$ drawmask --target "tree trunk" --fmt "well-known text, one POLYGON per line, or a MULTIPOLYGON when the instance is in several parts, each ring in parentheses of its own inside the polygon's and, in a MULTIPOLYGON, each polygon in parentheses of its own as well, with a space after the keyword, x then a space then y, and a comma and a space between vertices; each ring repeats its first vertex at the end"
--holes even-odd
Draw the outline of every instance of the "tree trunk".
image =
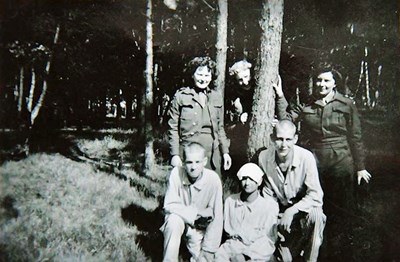
POLYGON ((356 97, 361 86, 363 77, 364 75, 364 60, 362 60, 360 64, 360 72, 358 82, 357 88, 355 92, 355 95, 356 97))
POLYGON ((23 117, 22 116, 22 109, 24 93, 24 68, 21 64, 19 76, 19 83, 18 100, 18 104, 17 106, 19 118, 23 117))
POLYGON ((217 20, 217 41, 216 46, 217 52, 216 56, 217 72, 216 87, 222 96, 224 95, 225 79, 226 58, 227 56, 227 32, 228 8, 228 4, 227 0, 218 0, 219 12, 217 20))
POLYGON ((146 27, 146 68, 145 75, 146 81, 145 104, 145 109, 144 113, 145 117, 145 161, 144 166, 145 170, 145 174, 151 175, 154 168, 155 157, 154 152, 153 143, 154 145, 153 126, 154 119, 153 86, 153 40, 152 17, 152 0, 147 0, 147 9, 146 14, 147 18, 146 27))
POLYGON ((29 97, 27 103, 27 108, 28 112, 32 112, 32 108, 34 96, 34 93, 36 85, 36 74, 34 69, 34 65, 32 65, 31 72, 31 84, 29 93, 29 97))
POLYGON ((365 62, 365 78, 366 90, 365 88, 366 104, 369 109, 371 106, 370 88, 369 73, 369 69, 368 62, 365 62))
POLYGON ((263 5, 262 15, 260 23, 262 30, 260 53, 259 59, 260 63, 258 74, 256 75, 257 83, 254 95, 252 111, 253 115, 250 125, 250 131, 248 145, 248 155, 253 156, 261 147, 269 147, 270 143, 270 135, 272 132, 272 127, 271 123, 274 118, 275 104, 275 99, 272 84, 277 81, 279 69, 279 61, 280 57, 283 17, 283 10, 284 0, 264 0, 263 5))
MULTIPOLYGON (((33 125, 36 119, 43 104, 44 99, 47 92, 47 79, 49 75, 50 71, 51 62, 52 58, 52 54, 50 54, 48 60, 46 64, 45 72, 43 80, 43 86, 42 91, 37 102, 35 106, 31 112, 30 123, 33 127, 33 125)), ((60 27, 60 25, 57 25, 57 26, 53 42, 53 46, 57 45, 59 35, 60 27)))

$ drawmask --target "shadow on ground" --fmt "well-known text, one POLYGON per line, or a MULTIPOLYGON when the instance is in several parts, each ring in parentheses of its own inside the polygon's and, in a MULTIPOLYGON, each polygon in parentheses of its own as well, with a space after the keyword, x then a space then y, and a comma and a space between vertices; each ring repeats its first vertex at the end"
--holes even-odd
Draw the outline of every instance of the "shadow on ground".
POLYGON ((126 207, 121 210, 121 215, 123 219, 126 223, 135 225, 141 232, 137 237, 136 241, 141 247, 147 256, 151 258, 152 261, 162 261, 163 255, 163 237, 162 232, 158 229, 162 226, 164 218, 162 211, 160 207, 151 212, 148 211, 141 207, 132 204, 126 207))

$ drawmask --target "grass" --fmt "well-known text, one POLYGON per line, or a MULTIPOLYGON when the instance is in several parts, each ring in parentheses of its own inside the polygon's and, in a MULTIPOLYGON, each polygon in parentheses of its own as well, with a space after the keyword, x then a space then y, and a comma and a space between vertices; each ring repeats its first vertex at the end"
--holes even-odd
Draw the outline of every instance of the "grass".
POLYGON ((136 236, 140 233, 134 225, 127 224, 121 217, 121 209, 132 204, 140 206, 149 212, 157 208, 159 204, 154 198, 145 198, 142 193, 135 190, 125 181, 96 170, 89 164, 75 162, 61 155, 35 154, 21 161, 4 163, 2 167, 0 198, 3 202, 0 211, 0 223, 1 233, 0 242, 2 255, 6 261, 143 261, 149 260, 135 241, 136 236))
MULTIPOLYGON (((52 149, 45 152, 62 152, 64 156, 57 153, 38 153, 19 161, 6 161, 1 165, 0 182, 0 261, 162 261, 162 235, 158 229, 163 219, 160 207, 165 192, 166 178, 170 170, 165 158, 165 141, 161 139, 156 146, 160 151, 157 157, 159 161, 153 173, 141 176, 133 169, 140 166, 143 156, 142 152, 138 152, 140 142, 134 131, 120 132, 114 129, 99 132, 67 133, 68 144, 59 139, 37 141, 43 150, 49 145, 52 149), (71 152, 79 156, 79 151, 84 152, 86 162, 73 161, 68 157, 71 152)), ((374 176, 372 183, 367 187, 360 187, 362 212, 362 219, 354 235, 355 261, 394 261, 400 258, 398 247, 400 243, 397 237, 400 231, 398 214, 400 206, 397 195, 399 189, 398 168, 400 164, 397 153, 392 149, 399 143, 388 144, 381 141, 390 136, 392 128, 381 136, 376 136, 378 129, 368 128, 367 146, 369 150, 368 169, 374 176)), ((228 176, 224 178, 224 197, 239 190, 234 176, 228 176)))
POLYGON ((108 135, 101 139, 95 139, 94 141, 89 139, 81 139, 77 140, 77 145, 81 150, 81 151, 90 156, 99 159, 104 158, 108 158, 114 152, 122 152, 122 150, 128 146, 130 140, 121 141, 114 139, 112 135, 108 135))

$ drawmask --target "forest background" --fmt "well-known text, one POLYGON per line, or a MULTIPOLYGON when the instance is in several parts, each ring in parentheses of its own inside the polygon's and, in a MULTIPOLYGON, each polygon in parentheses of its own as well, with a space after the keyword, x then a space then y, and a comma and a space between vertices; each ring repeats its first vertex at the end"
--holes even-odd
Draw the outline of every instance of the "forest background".
MULTIPOLYGON (((220 1, 206 0, 167 1, 117 0, 92 1, 0 0, 1 35, 0 100, 1 214, 0 257, 5 260, 131 260, 160 260, 160 236, 157 230, 162 220, 159 208, 165 188, 165 178, 169 169, 165 133, 168 102, 176 90, 182 86, 182 72, 186 62, 194 56, 209 55, 215 59, 217 53, 216 44, 220 1), (153 86, 152 116, 155 162, 153 171, 145 173, 146 109, 146 92, 149 80, 146 66, 148 55, 146 51, 149 1, 152 5, 152 72, 150 81, 153 86)), ((310 69, 321 61, 328 61, 337 66, 346 81, 342 92, 354 99, 362 115, 365 142, 368 152, 368 168, 374 176, 371 186, 364 185, 360 191, 366 222, 353 243, 361 248, 354 260, 383 261, 400 259, 398 244, 400 202, 397 198, 400 142, 398 136, 400 104, 399 14, 397 1, 293 0, 284 2, 282 37, 279 70, 287 98, 300 101, 308 94, 310 69)), ((260 58, 262 1, 228 1, 226 65, 245 58, 254 64, 255 71, 259 70, 260 58)), ((232 83, 226 74, 226 89, 232 83)))

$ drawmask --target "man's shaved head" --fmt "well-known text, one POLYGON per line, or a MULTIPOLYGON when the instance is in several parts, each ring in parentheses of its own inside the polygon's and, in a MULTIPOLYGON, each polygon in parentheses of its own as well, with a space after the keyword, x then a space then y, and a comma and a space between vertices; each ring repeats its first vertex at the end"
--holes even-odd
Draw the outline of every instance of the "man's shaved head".
POLYGON ((293 137, 296 133, 296 128, 295 124, 291 121, 287 119, 283 119, 285 120, 281 120, 278 122, 273 130, 273 137, 276 137, 277 131, 278 130, 288 130, 288 129, 292 130, 293 134, 293 137))

